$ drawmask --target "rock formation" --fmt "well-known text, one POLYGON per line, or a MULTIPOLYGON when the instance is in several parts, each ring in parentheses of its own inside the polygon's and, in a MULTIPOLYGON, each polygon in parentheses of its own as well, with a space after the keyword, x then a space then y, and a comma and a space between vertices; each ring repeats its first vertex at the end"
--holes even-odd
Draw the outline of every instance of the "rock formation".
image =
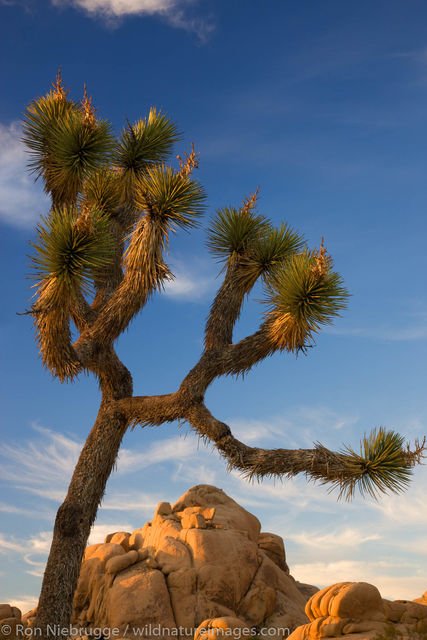
POLYGON ((168 503, 159 503, 151 522, 132 532, 118 532, 107 536, 105 542, 87 547, 75 596, 73 623, 79 626, 119 628, 121 635, 129 635, 132 628, 145 628, 148 637, 156 625, 169 630, 183 628, 183 634, 192 637, 195 628, 207 619, 223 618, 236 620, 243 626, 258 629, 262 627, 294 629, 307 620, 304 609, 307 598, 317 588, 297 583, 290 575, 286 561, 283 540, 275 534, 261 533, 259 520, 239 505, 221 490, 207 485, 198 485, 187 492, 172 506, 168 503))
POLYGON ((427 609, 425 595, 415 601, 390 601, 383 599, 375 586, 362 582, 343 582, 324 588, 313 595, 307 603, 305 610, 310 622, 298 628, 289 636, 289 640, 317 640, 323 638, 339 640, 379 640, 384 639, 415 640, 427 638, 427 609))
MULTIPOLYGON (((296 640, 317 640, 324 638, 339 640, 427 640, 427 593, 413 601, 389 601, 382 598, 377 588, 367 583, 343 582, 321 589, 297 582, 289 573, 282 537, 261 531, 259 520, 219 489, 208 485, 199 485, 190 489, 172 506, 165 501, 158 505, 152 520, 133 532, 118 532, 108 535, 103 543, 87 546, 74 599, 73 623, 76 627, 117 630, 115 638, 161 638, 169 636, 199 640, 236 639, 256 637, 296 640)), ((7 604, 0 604, 0 625, 10 625, 13 637, 14 625, 21 621, 21 611, 7 604)), ((22 617, 22 623, 32 625, 35 614, 35 609, 22 617)))
POLYGON ((16 627, 16 625, 21 623, 21 613, 20 609, 9 604, 0 604, 0 640, 9 640, 17 635, 17 631, 20 631, 16 627))

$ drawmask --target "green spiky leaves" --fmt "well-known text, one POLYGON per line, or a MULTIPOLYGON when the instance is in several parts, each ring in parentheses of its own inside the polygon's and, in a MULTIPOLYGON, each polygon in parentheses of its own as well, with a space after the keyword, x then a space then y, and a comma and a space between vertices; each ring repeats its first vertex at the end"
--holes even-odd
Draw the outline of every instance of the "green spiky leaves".
POLYGON ((123 180, 126 196, 130 198, 135 181, 149 165, 165 162, 171 152, 173 144, 180 139, 176 125, 162 113, 152 108, 147 119, 137 121, 134 125, 129 125, 123 130, 117 147, 113 155, 113 162, 123 173, 123 180))
POLYGON ((323 248, 318 255, 305 251, 292 257, 267 280, 267 298, 263 301, 270 305, 270 310, 267 314, 267 323, 270 339, 277 349, 293 351, 304 350, 310 343, 314 334, 324 325, 330 324, 335 316, 346 307, 346 302, 349 295, 339 274, 331 270, 331 259, 325 258, 323 248))
POLYGON ((118 172, 105 167, 93 172, 84 183, 82 191, 82 196, 81 200, 84 205, 91 209, 96 209, 105 212, 106 214, 113 215, 120 202, 121 197, 120 182, 120 176, 118 172))
MULTIPOLYGON (((26 108, 23 120, 23 141, 27 147, 30 157, 29 168, 40 177, 46 177, 46 172, 50 163, 52 150, 50 140, 50 133, 57 123, 69 116, 78 109, 73 102, 66 99, 58 99, 56 93, 52 92, 45 96, 34 101, 26 108)), ((46 185, 48 190, 50 185, 46 185)))
POLYGON ((200 217, 204 211, 206 195, 201 185, 196 181, 164 165, 152 165, 136 182, 134 198, 135 206, 145 215, 149 216, 152 222, 156 221, 164 236, 178 228, 187 229, 197 226, 200 217))
POLYGON ((256 215, 243 209, 238 209, 230 207, 226 207, 217 211, 216 215, 211 221, 207 231, 207 246, 211 253, 217 257, 220 261, 225 261, 235 254, 243 254, 247 248, 251 246, 255 240, 268 230, 268 221, 262 216, 256 215))
POLYGON ((24 118, 23 129, 23 140, 27 147, 31 156, 30 166, 37 176, 44 179, 46 191, 51 194, 55 206, 74 203, 84 178, 92 171, 106 162, 114 141, 111 131, 111 126, 105 121, 97 121, 93 115, 89 118, 79 106, 51 92, 48 96, 38 99, 27 108, 24 118))
POLYGON ((50 169, 51 184, 61 202, 71 203, 75 202, 79 190, 85 178, 105 163, 112 149, 114 141, 111 130, 111 125, 105 121, 87 123, 82 114, 78 113, 66 118, 57 124, 51 132, 50 141, 52 159, 50 169))
POLYGON ((340 496, 348 500, 352 498, 357 488, 363 496, 370 496, 376 499, 382 494, 391 493, 400 493, 407 489, 412 473, 411 467, 413 466, 404 447, 404 438, 399 434, 393 431, 387 431, 382 427, 374 430, 362 439, 359 454, 350 447, 346 447, 342 453, 348 477, 333 484, 340 488, 340 496))
POLYGON ((74 207, 55 208, 42 222, 37 228, 37 241, 31 244, 35 252, 32 258, 32 262, 37 279, 42 283, 49 282, 51 287, 51 297, 50 304, 65 304, 64 296, 74 296, 79 289, 87 293, 91 292, 91 285, 94 272, 103 268, 110 262, 114 249, 113 241, 109 229, 109 218, 99 211, 80 212, 74 207))
POLYGON ((238 273, 238 280, 245 286, 251 286, 260 276, 265 281, 277 272, 288 259, 302 249, 304 245, 304 238, 284 223, 277 228, 269 224, 267 227, 263 228, 261 233, 253 239, 240 259, 240 263, 238 273))

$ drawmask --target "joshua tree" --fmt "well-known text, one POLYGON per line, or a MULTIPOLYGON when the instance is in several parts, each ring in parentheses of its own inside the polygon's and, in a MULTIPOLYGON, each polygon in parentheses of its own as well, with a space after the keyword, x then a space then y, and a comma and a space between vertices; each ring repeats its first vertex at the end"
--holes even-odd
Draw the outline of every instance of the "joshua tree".
POLYGON ((363 439, 360 454, 348 448, 335 453, 320 445, 304 450, 251 448, 234 438, 228 426, 212 415, 203 402, 207 387, 219 376, 243 374, 275 351, 304 352, 322 326, 331 322, 345 306, 348 294, 323 245, 317 250, 309 250, 300 235, 284 223, 277 227, 256 212, 257 191, 238 208, 224 207, 211 218, 207 232, 207 247, 223 264, 223 280, 207 317, 203 354, 175 392, 157 396, 133 396, 132 376, 113 350, 115 341, 150 299, 173 275, 164 259, 172 232, 197 226, 204 210, 205 192, 192 175, 199 162, 194 149, 173 167, 165 163, 179 137, 175 123, 152 107, 147 118, 127 125, 116 139, 109 123, 98 118, 86 91, 80 104, 69 100, 59 74, 51 92, 28 105, 24 119, 24 140, 31 155, 30 165, 51 198, 51 210, 39 224, 32 257, 37 283, 31 310, 43 364, 62 382, 75 379, 82 371, 94 373, 103 393, 97 419, 82 449, 65 500, 57 512, 52 543, 39 602, 36 626, 44 628, 47 624, 68 625, 72 611, 72 603, 85 546, 124 434, 130 425, 157 425, 183 419, 203 438, 213 443, 230 467, 253 477, 292 477, 299 473, 337 488, 348 498, 358 486, 364 494, 402 490, 407 485, 412 467, 421 460, 423 444, 410 451, 399 434, 379 429, 363 439), (233 330, 246 296, 260 278, 264 286, 264 315, 258 331, 234 344, 233 330), (71 322, 79 336, 71 342, 71 322))

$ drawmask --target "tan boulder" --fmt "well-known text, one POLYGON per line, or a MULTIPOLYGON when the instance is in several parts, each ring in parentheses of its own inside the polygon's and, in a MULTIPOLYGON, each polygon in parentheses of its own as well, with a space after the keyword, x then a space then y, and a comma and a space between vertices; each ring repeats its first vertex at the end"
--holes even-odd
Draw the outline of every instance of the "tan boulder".
POLYGON ((172 513, 172 509, 170 503, 168 502, 162 502, 157 505, 157 506, 155 510, 154 517, 158 516, 158 515, 162 516, 169 515, 172 513))
POLYGON ((20 609, 9 604, 5 603, 0 605, 0 640, 13 640, 21 635, 20 627, 22 626, 21 613, 20 609))
MULTIPOLYGON (((166 629, 175 629, 175 620, 164 576, 160 571, 142 568, 136 569, 136 564, 118 575, 106 595, 105 618, 105 625, 111 628, 118 628, 122 635, 128 628, 128 635, 133 638, 139 629, 151 626, 166 629)), ((148 638, 155 635, 148 632, 148 638)))
POLYGON ((402 640, 419 640, 427 630, 427 606, 411 601, 391 601, 383 600, 377 588, 367 583, 344 582, 335 584, 325 588, 313 595, 307 603, 305 610, 311 623, 299 627, 289 636, 289 640, 317 640, 321 638, 333 638, 337 640, 373 640, 379 638, 398 638, 402 640))
POLYGON ((258 539, 258 545, 275 564, 284 571, 289 574, 289 568, 287 564, 283 539, 278 535, 266 532, 261 532, 258 539))
MULTIPOLYGON (((105 544, 88 546, 82 566, 74 603, 73 623, 82 626, 119 628, 121 636, 135 637, 134 628, 144 629, 158 625, 167 629, 185 629, 177 633, 187 638, 202 621, 215 619, 239 620, 247 627, 295 627, 307 620, 303 610, 306 600, 287 571, 283 541, 273 534, 260 535, 259 521, 218 488, 200 484, 186 492, 172 507, 166 502, 157 505, 153 519, 132 533, 119 532, 107 537, 105 544)), ((160 630, 149 628, 145 637, 158 637, 160 630)))
POLYGON ((12 616, 12 609, 10 605, 5 603, 6 604, 0 604, 0 620, 7 618, 12 616))
POLYGON ((181 521, 181 525, 183 529, 197 528, 202 529, 207 528, 207 523, 203 513, 192 512, 191 510, 185 509, 182 514, 181 521))
POLYGON ((73 607, 74 611, 73 616, 77 623, 94 620, 97 616, 102 617, 100 602, 102 602, 100 597, 110 583, 112 578, 106 571, 106 566, 109 560, 119 556, 124 556, 126 553, 121 545, 113 543, 103 543, 105 544, 93 545, 87 557, 82 564, 79 577, 78 586, 74 595, 73 607))
POLYGON ((139 552, 135 550, 131 550, 123 555, 119 555, 111 557, 106 563, 105 566, 106 573, 115 574, 125 569, 139 560, 139 552))
POLYGON ((198 485, 188 490, 172 507, 173 512, 178 514, 188 507, 199 507, 211 509, 214 508, 214 514, 212 520, 213 525, 218 525, 224 528, 228 528, 246 532, 253 541, 257 541, 260 530, 260 524, 258 519, 247 511, 223 492, 221 489, 208 485, 198 485))
POLYGON ((118 532, 111 534, 107 535, 103 543, 112 543, 119 544, 123 547, 125 551, 129 551, 129 543, 130 533, 121 531, 122 532, 118 532))
POLYGON ((244 620, 230 616, 207 619, 202 622, 197 629, 193 640, 214 640, 224 638, 235 638, 239 640, 243 637, 248 638, 254 637, 255 631, 247 626, 244 620))

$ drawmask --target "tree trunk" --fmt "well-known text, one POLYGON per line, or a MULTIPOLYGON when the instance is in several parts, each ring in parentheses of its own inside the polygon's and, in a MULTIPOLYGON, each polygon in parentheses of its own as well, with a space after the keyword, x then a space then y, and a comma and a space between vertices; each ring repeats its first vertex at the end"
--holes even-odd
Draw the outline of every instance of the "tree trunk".
MULTIPOLYGON (((126 416, 114 409, 104 394, 96 421, 83 447, 70 484, 66 498, 57 513, 50 552, 46 567, 36 616, 35 627, 40 628, 44 637, 61 637, 61 629, 68 628, 72 613, 74 593, 77 585, 82 559, 89 534, 96 517, 98 508, 104 494, 107 481, 116 460, 122 439, 128 424, 126 416)), ((132 383, 130 373, 127 383, 122 379, 114 395, 115 399, 132 396, 132 383)))

